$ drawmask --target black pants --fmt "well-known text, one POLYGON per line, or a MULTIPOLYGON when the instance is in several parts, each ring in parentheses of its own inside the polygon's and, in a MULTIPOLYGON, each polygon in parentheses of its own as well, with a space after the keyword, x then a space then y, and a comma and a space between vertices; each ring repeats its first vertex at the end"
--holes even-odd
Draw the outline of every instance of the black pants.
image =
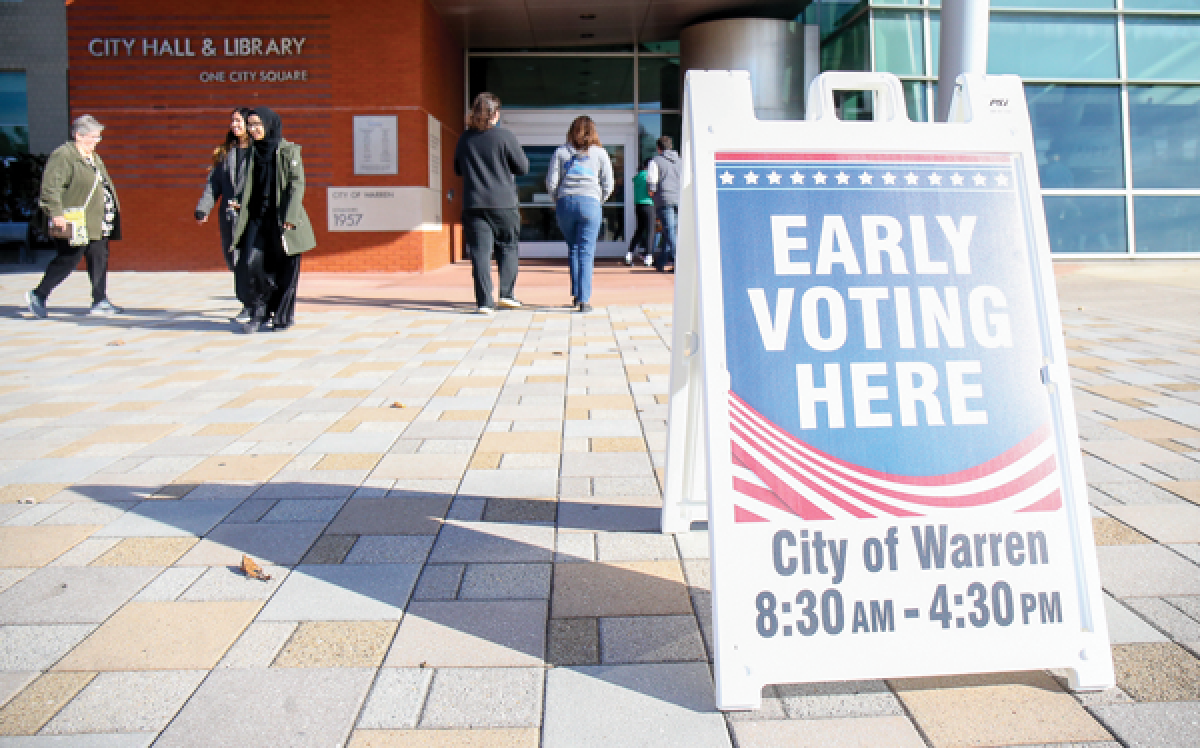
POLYGON ((470 253, 473 267, 474 289, 477 307, 493 307, 492 286, 490 271, 492 258, 495 253, 499 276, 499 297, 512 299, 518 270, 518 248, 520 228, 520 216, 517 208, 502 209, 496 208, 472 208, 463 210, 463 223, 464 241, 470 253))
POLYGON ((272 316, 276 328, 285 328, 293 323, 300 263, 300 256, 289 256, 284 252, 278 231, 272 230, 268 222, 260 226, 250 225, 244 234, 235 269, 235 282, 238 297, 248 308, 255 320, 260 322, 272 316))
POLYGON ((641 246, 644 250, 639 254, 649 254, 653 251, 650 242, 653 236, 655 221, 655 209, 653 204, 635 204, 636 227, 631 239, 628 252, 635 252, 637 247, 641 246))
POLYGON ((109 252, 108 239, 91 240, 87 245, 72 246, 65 240, 55 240, 57 255, 49 264, 40 283, 34 292, 44 301, 49 297, 50 293, 68 277, 78 265, 80 259, 86 259, 87 270, 91 281, 93 304, 107 299, 106 288, 107 272, 109 252))

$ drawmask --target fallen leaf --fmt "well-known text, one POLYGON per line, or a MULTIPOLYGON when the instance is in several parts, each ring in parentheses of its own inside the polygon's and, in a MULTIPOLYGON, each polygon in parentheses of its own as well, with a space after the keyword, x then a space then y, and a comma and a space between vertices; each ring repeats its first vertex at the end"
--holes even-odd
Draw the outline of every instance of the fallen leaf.
POLYGON ((406 408, 406 407, 403 403, 399 402, 393 402, 390 407, 395 408, 406 408))
POLYGON ((247 577, 264 581, 269 581, 272 577, 264 572, 261 566, 254 561, 249 556, 244 554, 242 560, 241 569, 247 577))
POLYGON ((123 340, 115 340, 107 343, 106 346, 121 346, 125 344, 123 340))

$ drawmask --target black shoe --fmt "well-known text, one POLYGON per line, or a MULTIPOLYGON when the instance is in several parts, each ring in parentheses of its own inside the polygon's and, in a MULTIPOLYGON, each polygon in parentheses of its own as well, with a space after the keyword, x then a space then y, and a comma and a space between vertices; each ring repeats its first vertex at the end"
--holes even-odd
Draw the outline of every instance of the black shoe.
POLYGON ((585 302, 581 302, 578 306, 578 312, 583 313, 589 313, 593 311, 593 308, 591 304, 585 302))

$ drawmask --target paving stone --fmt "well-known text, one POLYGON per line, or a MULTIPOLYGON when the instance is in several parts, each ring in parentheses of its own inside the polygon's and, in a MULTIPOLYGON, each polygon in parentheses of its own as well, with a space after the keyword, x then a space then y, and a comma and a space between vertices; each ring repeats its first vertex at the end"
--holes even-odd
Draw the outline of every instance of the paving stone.
POLYGON ((1161 543, 1191 543, 1200 542, 1200 506, 1187 505, 1185 506, 1131 506, 1111 508, 1108 513, 1139 531, 1161 543))
POLYGON ((276 565, 295 565, 306 553, 326 526, 322 522, 293 522, 288 523, 222 524, 213 529, 210 533, 178 561, 178 565, 240 566, 243 555, 248 555, 260 563, 276 565))
POLYGON ((97 674, 89 672, 61 673, 54 672, 43 674, 21 692, 8 701, 0 711, 0 736, 34 735, 87 685, 97 674))
POLYGON ((465 569, 465 564, 426 564, 423 569, 413 596, 413 600, 444 600, 457 598, 459 588, 465 569))
POLYGON ((1193 748, 1200 743, 1200 702, 1115 704, 1095 707, 1091 709, 1115 734, 1126 746, 1144 746, 1158 748, 1193 748))
POLYGON ((211 482, 252 481, 267 481, 286 465, 289 459, 288 455, 253 454, 249 455, 221 455, 209 457, 180 477, 179 481, 200 483, 211 482))
POLYGON ((46 565, 90 536, 98 530, 98 526, 34 526, 28 527, 0 526, 0 567, 38 567, 46 565))
POLYGON ((41 522, 42 525, 59 525, 100 526, 105 525, 123 516, 126 511, 136 506, 136 502, 108 502, 104 503, 88 502, 76 502, 53 513, 41 522))
POLYGON ((263 516, 259 521, 264 522, 329 522, 334 518, 345 502, 341 500, 284 499, 277 502, 274 507, 263 516))
POLYGON ((784 745, 799 748, 873 748, 880 746, 899 748, 923 748, 925 743, 910 721, 903 717, 840 718, 798 721, 737 721, 732 724, 732 732, 740 748, 770 748, 784 745))
POLYGON ((553 559, 554 527, 539 525, 454 521, 443 526, 428 560, 437 563, 515 563, 548 562, 553 559))
MULTIPOLYGON (((382 668, 376 678, 357 723, 358 729, 387 729, 412 728, 416 726, 434 673, 433 668, 382 668)), ((380 741, 369 741, 364 738, 357 742, 361 745, 388 745, 380 741)), ((350 745, 356 745, 353 739, 350 745)))
POLYGON ((1111 736, 1068 694, 1062 691, 1050 676, 1041 672, 999 674, 896 680, 892 685, 913 719, 932 746, 982 746, 1029 743, 1087 742, 1111 740, 1111 736))
POLYGON ((1107 483, 1089 481, 1089 484, 1122 503, 1126 505, 1155 505, 1159 504, 1180 505, 1183 501, 1180 497, 1170 491, 1163 488, 1149 483, 1139 482, 1132 482, 1128 476, 1124 481, 1107 483))
POLYGON ((322 534, 314 543, 300 562, 304 564, 341 564, 360 537, 356 535, 336 535, 322 534))
POLYGON ((543 564, 468 564, 463 577, 459 594, 460 599, 537 599, 544 600, 549 599, 552 567, 548 562, 543 564))
POLYGON ((557 496, 558 470, 553 468, 528 469, 467 470, 459 490, 459 496, 487 498, 553 498, 557 496))
POLYGON ((542 745, 546 748, 606 748, 611 746, 659 748, 667 738, 675 745, 708 746, 732 746, 724 719, 715 709, 712 679, 707 665, 702 663, 658 664, 562 667, 549 670, 546 675, 546 701, 542 745))
POLYGON ((43 734, 56 735, 83 733, 108 733, 159 732, 164 728, 208 674, 206 670, 183 670, 151 672, 116 672, 100 673, 60 712, 43 729, 43 734))
MULTIPOLYGON (((1166 637, 1135 613, 1110 596, 1104 595, 1104 605, 1110 642, 1114 644, 1167 641, 1166 637)), ((1126 598, 1128 604, 1141 598, 1126 598)))
POLYGON ((164 570, 131 599, 140 602, 163 602, 175 600, 206 571, 206 567, 198 567, 186 568, 173 567, 164 570))
POLYGON ((556 539, 556 551, 554 561, 558 563, 576 561, 595 561, 596 552, 595 539, 595 534, 587 532, 558 532, 556 539))
POLYGON ((503 668, 467 667, 463 668, 439 669, 434 675, 420 723, 422 727, 440 728, 535 727, 541 722, 544 672, 541 668, 503 668))
POLYGON ((1200 573, 1197 567, 1160 545, 1136 545, 1132 546, 1098 546, 1096 552, 1104 588, 1118 598, 1131 597, 1157 597, 1173 595, 1200 595, 1200 573))
POLYGON ((674 538, 679 551, 680 559, 708 559, 710 555, 709 533, 705 530, 674 534, 674 538))
POLYGON ((1159 598, 1127 598, 1125 603, 1158 629, 1166 632, 1170 639, 1179 642, 1200 642, 1200 622, 1189 616, 1167 601, 1159 598))
POLYGON ((343 562, 348 564, 393 563, 414 563, 419 564, 424 562, 434 542, 434 535, 412 535, 410 536, 361 536, 346 556, 343 562))
POLYGON ((261 603, 251 601, 225 602, 132 602, 124 606, 57 664, 56 670, 91 670, 108 671, 131 670, 181 670, 213 668, 258 612, 261 603))
POLYGON ((287 621, 326 620, 330 621, 393 620, 400 617, 420 571, 420 564, 343 564, 339 565, 298 565, 259 615, 261 621, 287 621))
POLYGON ((327 534, 354 535, 436 535, 441 528, 441 521, 445 516, 451 501, 450 496, 421 498, 353 499, 347 501, 327 530, 327 534))
POLYGON ((1200 701, 1200 660, 1176 644, 1165 642, 1114 645, 1112 650, 1118 686, 1137 701, 1200 701))
POLYGON ((665 561, 555 564, 552 597, 552 614, 556 618, 593 617, 608 616, 692 614, 692 606, 679 562, 665 561))
POLYGON ((235 499, 220 499, 208 501, 147 501, 137 505, 119 519, 96 531, 97 537, 183 537, 204 536, 241 502, 235 499))
POLYGON ((444 729, 388 730, 359 729, 352 733, 348 748, 537 748, 540 744, 540 728, 492 728, 444 729))
POLYGON ((85 566, 90 565, 101 556, 109 551, 121 541, 117 538, 87 538, 51 562, 50 566, 85 566))
POLYGON ((657 498, 660 491, 659 482, 653 473, 643 475, 620 475, 596 476, 593 480, 593 497, 620 497, 633 498, 644 497, 653 495, 657 498))
MULTIPOLYGON (((1096 545, 1120 545, 1147 544, 1155 542, 1138 532, 1122 522, 1108 517, 1094 517, 1092 521, 1094 538, 1096 545)), ((1118 504, 1113 508, 1121 508, 1118 504)))
POLYGON ((75 624, 64 625, 0 626, 0 671, 36 671, 47 670, 95 629, 94 625, 75 624))
POLYGON ((657 532, 661 525, 661 507, 615 504, 604 500, 588 499, 564 499, 559 502, 558 524, 561 529, 622 533, 657 532))
POLYGON ((803 684, 780 684, 775 688, 787 718, 804 720, 832 718, 903 716, 904 712, 900 702, 882 680, 862 680, 827 683, 803 684))
POLYGON ((560 618, 549 620, 547 631, 547 663, 555 666, 576 665, 590 665, 599 664, 600 659, 598 618, 560 618))
MULTIPOLYGON (((459 479, 463 474, 469 461, 469 455, 461 454, 403 454, 389 453, 384 456, 369 477, 376 479, 424 478, 429 479, 459 479)), ((415 426, 408 430, 409 436, 414 436, 415 426)), ((475 434, 470 434, 465 438, 472 438, 475 434)), ((423 438, 431 438, 431 435, 423 438)))
POLYGON ((41 674, 40 672, 32 671, 0 670, 0 707, 4 706, 10 699, 21 691, 41 674))
POLYGON ((263 669, 223 669, 212 672, 155 744, 161 748, 191 747, 204 748, 239 748, 252 745, 295 745, 332 746, 341 744, 349 733, 375 674, 372 669, 267 668, 263 669))
POLYGON ((147 538, 137 537, 119 539, 112 548, 91 562, 91 566, 144 566, 163 567, 172 565, 198 542, 196 538, 151 537, 147 538))
POLYGON ((99 568, 89 567, 45 567, 34 572, 0 595, 0 623, 17 624, 36 624, 101 623, 159 573, 159 569, 142 567, 99 568))
POLYGON ((294 622, 253 622, 242 634, 226 654, 217 667, 222 668, 266 668, 272 664, 281 649, 290 639, 298 624, 294 622))
POLYGON ((272 596, 290 573, 290 568, 272 565, 261 565, 262 570, 271 579, 263 580, 247 576, 239 567, 226 566, 210 567, 177 599, 191 601, 221 601, 226 600, 265 601, 272 596))
POLYGON ((597 561, 649 561, 674 560, 679 558, 673 536, 656 533, 598 532, 596 536, 597 554, 597 561))
POLYGON ((396 621, 322 621, 301 623, 273 665, 277 667, 380 667, 397 627, 396 621))
POLYGON ((557 515, 558 503, 551 498, 528 499, 516 498, 491 498, 486 500, 486 504, 482 519, 488 522, 498 522, 502 523, 513 522, 554 523, 557 515))
POLYGON ((649 457, 644 453, 592 453, 564 453, 562 460, 561 474, 565 477, 574 476, 588 476, 592 477, 611 476, 626 478, 630 476, 647 475, 653 472, 649 457))
POLYGON ((412 667, 416 666, 455 667, 487 666, 504 667, 540 666, 544 661, 546 605, 543 601, 416 601, 409 605, 385 664, 389 667, 412 667))
POLYGON ((599 619, 599 632, 601 660, 604 664, 706 660, 705 648, 695 618, 689 615, 669 616, 608 617, 599 619))

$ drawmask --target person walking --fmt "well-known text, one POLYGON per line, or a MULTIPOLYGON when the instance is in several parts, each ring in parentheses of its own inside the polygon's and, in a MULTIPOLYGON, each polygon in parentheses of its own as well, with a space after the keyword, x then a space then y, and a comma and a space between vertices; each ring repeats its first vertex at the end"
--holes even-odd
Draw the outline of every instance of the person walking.
POLYGON ((106 290, 109 242, 121 239, 120 211, 116 190, 103 162, 95 148, 102 139, 103 125, 90 115, 85 114, 72 121, 72 140, 58 147, 49 157, 43 174, 39 203, 40 208, 50 220, 50 229, 69 238, 55 238, 56 256, 49 264, 38 286, 25 294, 29 310, 36 318, 47 318, 46 302, 51 292, 71 274, 81 259, 85 259, 92 288, 92 303, 89 315, 110 316, 124 311, 109 301, 106 290))
POLYGON ((303 206, 305 179, 300 146, 282 138, 282 119, 268 107, 257 107, 246 115, 247 129, 253 140, 251 159, 242 192, 235 199, 233 208, 239 213, 233 229, 233 242, 238 251, 235 280, 240 286, 238 297, 245 300, 250 312, 249 318, 236 329, 242 333, 285 330, 293 324, 301 254, 317 246, 313 230, 303 206))
MULTIPOLYGON (((231 202, 242 190, 250 160, 250 147, 252 140, 246 129, 245 117, 251 111, 245 107, 232 110, 229 129, 223 143, 212 152, 212 164, 207 177, 204 190, 196 206, 194 214, 198 225, 206 222, 216 207, 222 252, 228 269, 232 272, 236 266, 237 256, 232 237, 236 215, 231 202)), ((248 321, 251 312, 243 299, 242 310, 234 319, 239 322, 248 321)))
MULTIPOLYGON (((662 135, 656 142, 657 155, 653 158, 647 168, 647 188, 653 200, 658 220, 661 225, 661 248, 655 255, 654 265, 658 272, 665 272, 668 261, 673 265, 675 261, 679 204, 681 184, 681 160, 679 155, 673 148, 673 139, 668 135, 662 135)), ((651 246, 657 245, 657 235, 651 246)))
POLYGON ((454 157, 454 172, 463 179, 463 205, 462 216, 464 240, 471 257, 476 308, 480 314, 493 314, 496 306, 508 309, 520 308, 522 304, 513 296, 518 272, 520 221, 515 177, 527 174, 530 168, 527 156, 512 132, 498 125, 501 101, 491 93, 483 92, 476 96, 466 120, 466 129, 457 141, 454 157), (494 303, 490 267, 495 254, 499 278, 499 297, 494 303))
POLYGON ((636 224, 625 259, 626 266, 632 266, 636 255, 646 267, 653 264, 653 248, 650 241, 654 236, 655 212, 653 200, 650 196, 647 187, 647 169, 650 159, 645 159, 639 171, 633 178, 636 224), (642 252, 635 251, 641 246, 642 252))
POLYGON ((557 222, 567 242, 572 297, 577 311, 585 313, 593 310, 590 303, 596 242, 602 223, 602 205, 614 191, 613 169, 607 152, 602 146, 593 120, 586 115, 575 118, 568 130, 565 143, 556 149, 546 176, 547 190, 555 202, 557 222))

